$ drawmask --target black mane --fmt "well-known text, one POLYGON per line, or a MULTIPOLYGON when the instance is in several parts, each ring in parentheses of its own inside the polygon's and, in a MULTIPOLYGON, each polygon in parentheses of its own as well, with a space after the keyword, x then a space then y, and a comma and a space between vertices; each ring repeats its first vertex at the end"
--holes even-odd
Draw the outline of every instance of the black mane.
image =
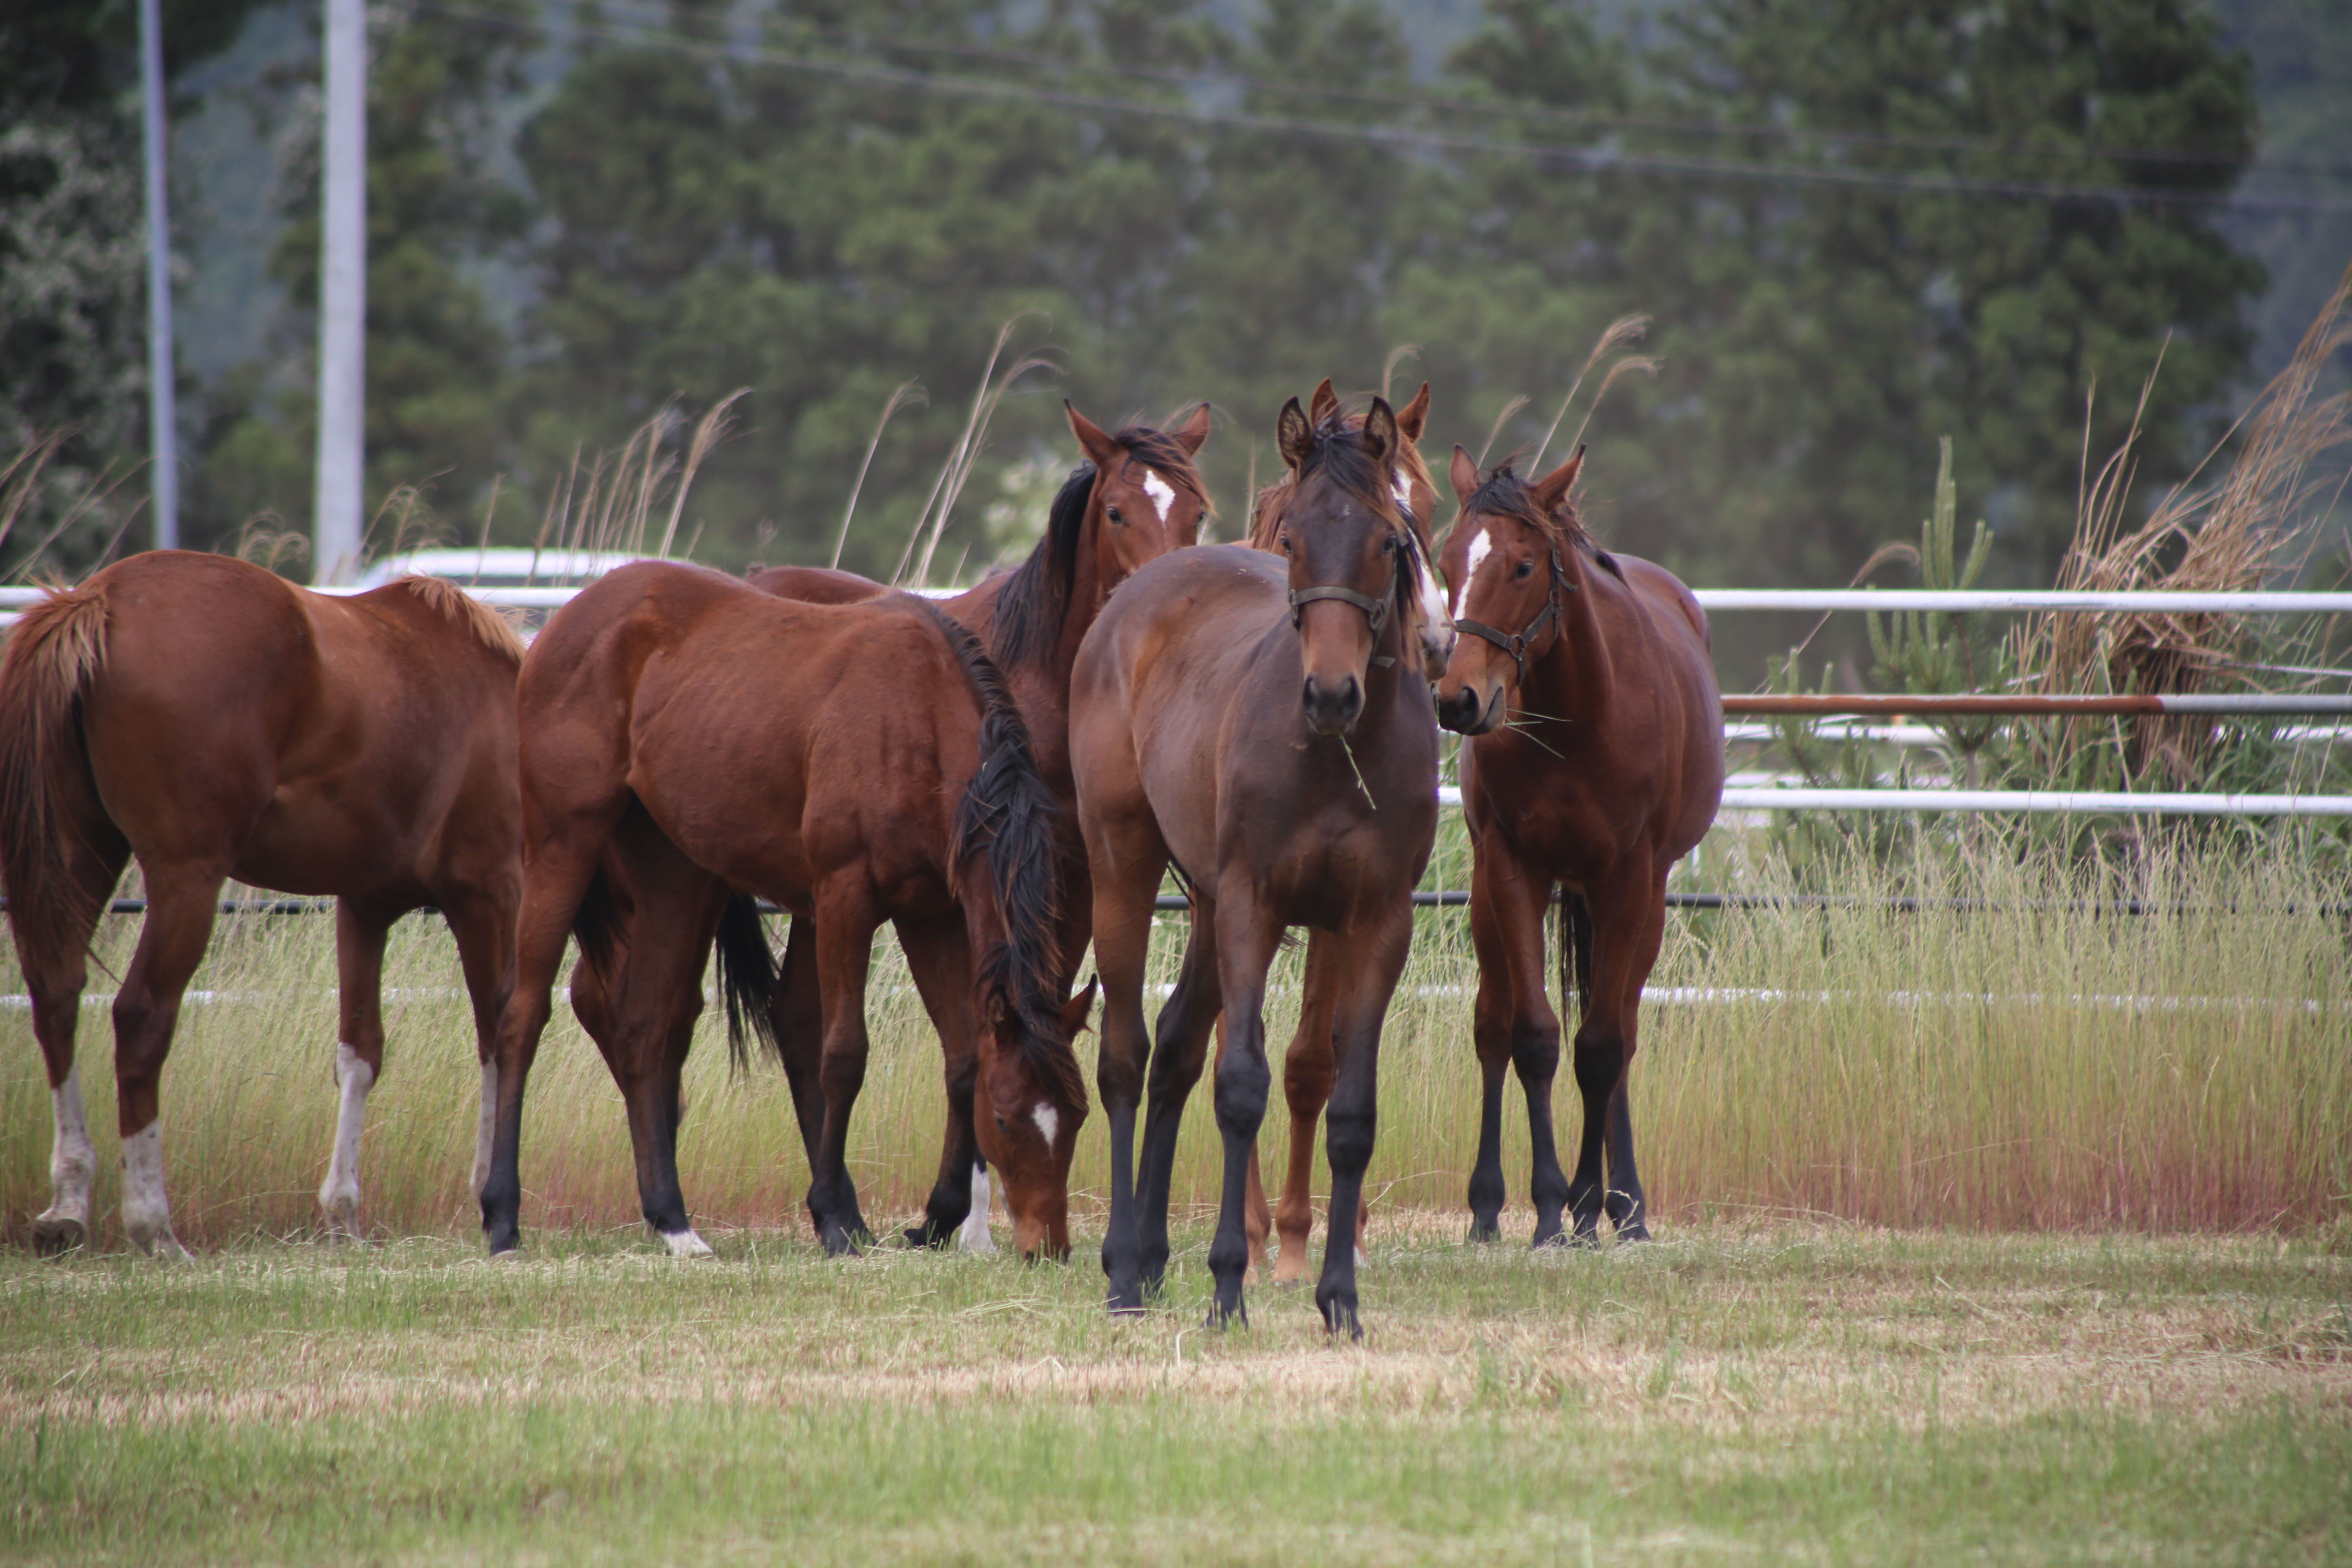
MULTIPOLYGON (((1020 668, 1050 658, 1062 631, 1086 518, 1092 501, 1097 471, 1092 462, 1083 462, 1074 468, 1051 504, 1046 532, 998 597, 990 637, 990 652, 1000 664, 1020 668)), ((1150 426, 1132 426, 1118 430, 1112 438, 1127 450, 1130 460, 1142 462, 1197 498, 1204 499, 1190 456, 1173 437, 1150 426)))
POLYGON ((1564 501, 1558 514, 1548 515, 1537 502, 1532 488, 1517 475, 1508 458, 1490 471, 1461 509, 1463 521, 1480 514, 1505 517, 1522 522, 1554 542, 1582 550, 1607 571, 1622 575, 1613 559, 1599 547, 1582 523, 1572 500, 1564 501))

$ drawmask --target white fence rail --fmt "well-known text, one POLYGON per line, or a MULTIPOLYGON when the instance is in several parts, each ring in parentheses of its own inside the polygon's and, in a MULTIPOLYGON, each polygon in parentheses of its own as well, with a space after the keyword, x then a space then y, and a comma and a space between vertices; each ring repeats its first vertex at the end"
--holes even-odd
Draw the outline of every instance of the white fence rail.
MULTIPOLYGON (((2243 593, 1740 589, 1698 589, 1695 595, 1708 611, 1876 611, 2140 613, 2281 615, 2352 615, 2352 593, 2258 592, 2243 593)), ((2352 796, 2171 793, 1882 789, 1860 790, 1733 786, 1723 792, 1725 810, 1801 810, 2324 817, 2352 817, 2352 796)), ((475 597, 494 606, 545 610, 562 606, 579 590, 572 587, 469 588, 475 597)), ((35 586, 0 586, 0 626, 14 622, 16 611, 38 602, 45 591, 35 586)), ((1440 789, 1441 803, 1459 806, 1460 792, 1450 787, 1440 789)))

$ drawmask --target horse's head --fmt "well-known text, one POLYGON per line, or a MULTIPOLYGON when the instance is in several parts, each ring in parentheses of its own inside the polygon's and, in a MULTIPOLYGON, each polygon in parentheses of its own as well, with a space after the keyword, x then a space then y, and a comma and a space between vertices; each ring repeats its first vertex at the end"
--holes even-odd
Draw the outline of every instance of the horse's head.
POLYGON ((1094 470, 1087 521, 1097 542, 1097 571, 1105 590, 1113 587, 1142 564, 1173 550, 1196 543, 1210 498, 1192 461, 1211 432, 1209 408, 1204 403, 1182 426, 1165 432, 1139 424, 1108 434, 1066 402, 1070 427, 1094 470))
MULTIPOLYGON (((1393 412, 1400 437, 1389 476, 1390 493, 1414 535, 1424 567, 1434 557, 1433 521, 1438 500, 1433 480, 1417 447, 1430 410, 1430 387, 1425 381, 1413 399, 1393 412)), ((1455 637, 1444 601, 1433 574, 1425 570, 1415 637, 1426 678, 1433 683, 1443 673, 1455 637)), ((1296 476, 1287 474, 1255 498, 1248 542, 1255 548, 1278 552, 1282 521, 1296 487, 1296 476)), ((1319 430, 1328 424, 1360 430, 1367 415, 1345 415, 1330 379, 1327 377, 1314 390, 1306 413, 1309 427, 1319 430)))
POLYGON ((1526 680, 1529 661, 1556 644, 1583 576, 1580 550, 1590 545, 1570 495, 1582 462, 1583 447, 1551 473, 1531 483, 1519 479, 1507 463, 1482 478, 1475 461, 1457 445, 1448 476, 1462 508, 1439 560, 1450 590, 1454 627, 1462 635, 1435 689, 1440 724, 1465 734, 1486 734, 1504 721, 1511 694, 1526 680))
POLYGON ((1295 397, 1286 403, 1277 421, 1277 446, 1290 472, 1291 492, 1283 503, 1271 544, 1287 558, 1293 625, 1299 630, 1305 680, 1302 699, 1309 726, 1321 735, 1348 733, 1363 710, 1369 669, 1375 658, 1393 659, 1379 651, 1390 619, 1399 622, 1402 647, 1416 647, 1424 618, 1426 567, 1419 541, 1397 497, 1396 467, 1402 438, 1396 414, 1377 396, 1358 426, 1332 414, 1320 424, 1311 423, 1295 397))
POLYGON ((1069 1252, 1067 1188, 1070 1165, 1087 1110, 1087 1098, 1072 1044, 1092 1007, 1096 984, 1092 981, 1056 1012, 1027 1016, 1003 984, 982 984, 979 1062, 971 1116, 981 1152, 996 1173, 1013 1225, 1016 1247, 1024 1258, 1066 1258, 1069 1252))

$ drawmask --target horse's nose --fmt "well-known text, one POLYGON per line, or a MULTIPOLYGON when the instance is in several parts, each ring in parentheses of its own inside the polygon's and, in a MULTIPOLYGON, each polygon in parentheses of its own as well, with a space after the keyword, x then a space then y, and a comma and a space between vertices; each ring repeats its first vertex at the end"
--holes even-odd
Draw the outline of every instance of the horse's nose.
POLYGON ((1440 700, 1438 718, 1442 727, 1465 734, 1481 734, 1487 726, 1483 721, 1487 716, 1488 704, 1483 701, 1478 687, 1465 681, 1452 697, 1440 700))
POLYGON ((1303 703, 1311 727, 1318 734, 1343 734, 1351 729, 1363 708, 1363 689, 1351 672, 1338 682, 1327 685, 1310 674, 1305 683, 1303 703))

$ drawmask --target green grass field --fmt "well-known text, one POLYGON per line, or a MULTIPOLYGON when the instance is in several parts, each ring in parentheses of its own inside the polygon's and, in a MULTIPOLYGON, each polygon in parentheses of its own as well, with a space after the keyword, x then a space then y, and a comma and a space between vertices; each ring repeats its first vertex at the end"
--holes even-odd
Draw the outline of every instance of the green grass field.
MULTIPOLYGON (((2327 846, 2285 842, 2085 877, 1981 854, 1814 869, 1806 886, 1858 901, 1836 908, 1674 916, 1633 1084, 1660 1241, 1571 1254, 1462 1243, 1475 1101, 1463 916, 1428 913, 1386 1035, 1363 1343, 1328 1342, 1307 1292, 1257 1287, 1247 1331, 1203 1330, 1215 1139, 1202 1093, 1180 1154, 1178 1253, 1166 1299, 1136 1321, 1102 1313, 1100 1121, 1082 1136, 1070 1265, 899 1251, 824 1260, 798 1212, 806 1173, 773 1068, 733 1079, 709 1026, 692 1065, 681 1170, 715 1261, 676 1265, 641 1233, 617 1094, 564 1013, 542 1050, 527 1119, 524 1258, 484 1261, 465 1184, 476 1100, 472 1045, 446 934, 421 919, 394 933, 386 1073, 371 1106, 362 1175, 373 1246, 332 1250, 310 1239, 333 1112, 331 921, 224 919, 164 1079, 167 1164, 180 1231, 205 1256, 167 1268, 120 1250, 105 1012, 85 1014, 82 1058, 101 1166, 97 1246, 58 1261, 0 1249, 0 1558, 13 1561, 992 1562, 1596 1563, 1631 1562, 2346 1562, 2352 1554, 2352 956, 2327 846), (2124 894, 2180 906, 2164 917, 2119 919, 2073 901, 2124 894)), ((872 995, 877 1047, 852 1160, 877 1226, 910 1214, 927 1191, 943 1109, 935 1049, 886 942, 872 995)), ((48 1100, 24 1011, 0 1011, 0 1214, 16 1235, 47 1198, 48 1100)), ((1691 870, 1715 886, 1793 889, 1796 873, 1718 840, 1691 870)), ((1523 1197, 1527 1163, 1515 1093, 1506 1170, 1523 1197)), ((119 970, 136 922, 110 920, 100 957, 119 970)), ((1296 1007, 1293 953, 1274 994, 1277 1037, 1296 1007)), ((1157 957, 1172 970, 1181 916, 1157 957)))
POLYGON ((1390 1212, 1376 1223, 1362 1345, 1328 1342, 1304 1291, 1256 1291, 1251 1329, 1206 1331, 1205 1231, 1182 1233, 1166 1305, 1136 1321, 1108 1321, 1091 1256, 1066 1267, 894 1250, 826 1261, 799 1235, 733 1233, 716 1261, 680 1265, 595 1233, 546 1233, 526 1262, 486 1263, 467 1240, 420 1238, 350 1251, 247 1241, 178 1268, 97 1255, 52 1263, 0 1255, 0 1556, 25 1561, 1057 1563, 2197 1562, 2330 1563, 2352 1557, 2352 1256, 2332 1237, 2198 1238, 1925 1236, 1822 1224, 1665 1224, 1655 1245, 1577 1253, 1464 1246, 1455 1216, 1390 1212))

